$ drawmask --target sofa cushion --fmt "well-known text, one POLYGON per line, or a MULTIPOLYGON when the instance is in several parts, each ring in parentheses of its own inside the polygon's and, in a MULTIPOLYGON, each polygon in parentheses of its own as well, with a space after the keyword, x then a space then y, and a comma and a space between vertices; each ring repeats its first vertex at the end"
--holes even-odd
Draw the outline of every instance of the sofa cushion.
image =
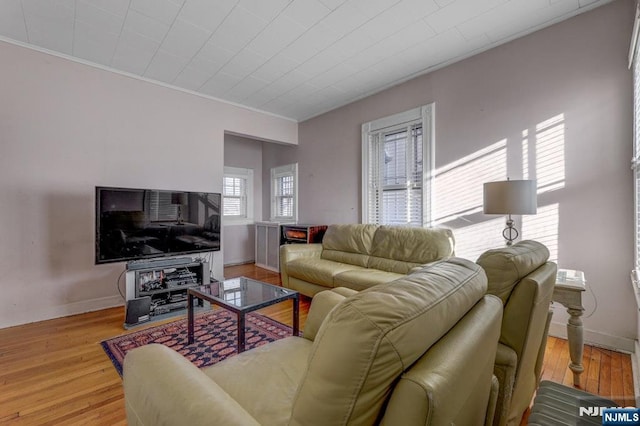
POLYGON ((373 269, 360 269, 356 270, 351 270, 339 273, 334 276, 334 287, 345 287, 359 291, 380 284, 390 282, 403 277, 403 274, 396 273, 373 269))
POLYGON ((372 287, 348 298, 333 309, 322 324, 313 344, 307 371, 296 395, 290 424, 374 424, 399 375, 408 368, 464 316, 486 293, 486 276, 479 266, 465 259, 453 258, 428 265, 421 271, 392 282, 372 287))
POLYGON ((374 235, 379 225, 365 224, 339 224, 329 226, 324 235, 322 242, 323 250, 321 256, 324 259, 366 267, 371 249, 374 235))
POLYGON ((512 246, 489 250, 485 252, 478 258, 477 263, 485 270, 488 280, 488 293, 493 294, 501 298, 504 304, 506 303, 515 285, 524 277, 545 263, 549 257, 549 251, 546 246, 536 241, 529 240, 525 240, 517 243, 512 246))
POLYGON ((363 268, 355 265, 343 263, 317 258, 304 257, 292 260, 287 265, 287 272, 290 277, 299 279, 328 287, 334 287, 334 276, 342 272, 363 268))
POLYGON ((413 267, 453 256, 454 250, 454 240, 452 231, 448 229, 389 226, 380 226, 375 233, 372 245, 371 255, 367 267, 402 274, 408 274, 413 267))
POLYGON ((224 360, 212 366, 204 368, 203 372, 221 387, 262 425, 286 425, 291 414, 291 408, 296 389, 302 378, 306 369, 308 357, 312 347, 312 342, 307 339, 295 337, 289 337, 250 350, 224 360), (269 395, 278 397, 264 397, 269 395))

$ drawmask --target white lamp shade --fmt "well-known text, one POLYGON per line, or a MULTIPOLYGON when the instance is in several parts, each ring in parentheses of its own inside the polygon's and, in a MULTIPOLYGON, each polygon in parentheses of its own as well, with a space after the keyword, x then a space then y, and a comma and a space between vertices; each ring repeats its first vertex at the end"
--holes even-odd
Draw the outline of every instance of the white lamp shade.
POLYGON ((508 180, 506 181, 501 181, 484 183, 484 214, 537 214, 537 186, 535 180, 508 180))

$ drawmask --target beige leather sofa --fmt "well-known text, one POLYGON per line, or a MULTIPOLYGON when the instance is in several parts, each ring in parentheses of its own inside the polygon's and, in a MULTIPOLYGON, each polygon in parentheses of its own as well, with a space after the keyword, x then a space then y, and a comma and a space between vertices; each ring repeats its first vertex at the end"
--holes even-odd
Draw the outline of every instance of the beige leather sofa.
POLYGON ((483 269, 469 260, 452 258, 431 264, 392 283, 381 284, 359 292, 344 288, 321 292, 313 299, 302 337, 289 337, 248 351, 207 368, 199 369, 176 352, 161 345, 149 345, 130 351, 124 360, 124 384, 127 418, 130 425, 347 425, 490 425, 497 396, 497 381, 492 374, 502 315, 502 304, 498 298, 486 294, 487 282, 483 269))
POLYGON ((372 224, 344 224, 329 226, 320 244, 291 244, 280 246, 280 271, 283 286, 296 290, 310 298, 320 291, 337 287, 345 287, 357 290, 362 290, 378 284, 393 281, 409 273, 412 269, 424 264, 452 256, 454 252, 454 239, 451 230, 445 229, 371 225, 372 224))
POLYGON ((540 379, 549 323, 551 316, 549 309, 556 279, 557 265, 548 261, 550 251, 542 244, 535 241, 522 241, 512 246, 491 250, 482 254, 476 262, 486 271, 488 279, 488 292, 501 298, 504 305, 500 342, 498 346, 495 373, 500 383, 500 393, 494 425, 519 425, 524 412, 530 404, 540 379))

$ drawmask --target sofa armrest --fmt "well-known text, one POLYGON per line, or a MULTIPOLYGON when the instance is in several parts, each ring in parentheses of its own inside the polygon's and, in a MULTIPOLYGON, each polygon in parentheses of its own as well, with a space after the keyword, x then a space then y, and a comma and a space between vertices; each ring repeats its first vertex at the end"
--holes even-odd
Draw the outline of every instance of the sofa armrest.
POLYGON ((337 288, 339 289, 321 291, 314 296, 306 319, 304 330, 303 337, 310 340, 314 340, 324 320, 334 307, 347 298, 349 294, 348 291, 353 291, 353 293, 358 293, 354 290, 343 288, 337 288), (343 295, 343 290, 347 290, 343 295))
POLYGON ((314 257, 319 258, 322 252, 322 243, 313 243, 311 244, 285 244, 280 246, 280 252, 279 250, 280 257, 279 262, 282 286, 286 288, 290 288, 289 283, 289 277, 287 271, 287 263, 298 258, 307 257, 314 257))
POLYGON ((216 383, 183 356, 163 345, 151 344, 127 352, 124 362, 123 382, 128 425, 201 425, 210 424, 213 418, 218 424, 233 425, 260 425, 257 421, 216 383))

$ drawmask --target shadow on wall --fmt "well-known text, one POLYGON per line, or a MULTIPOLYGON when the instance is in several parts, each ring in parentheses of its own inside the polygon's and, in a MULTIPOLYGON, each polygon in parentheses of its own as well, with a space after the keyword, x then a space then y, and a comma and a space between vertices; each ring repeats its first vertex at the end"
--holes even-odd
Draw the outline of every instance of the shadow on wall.
POLYGON ((94 269, 95 213, 95 203, 93 193, 88 192, 81 194, 59 193, 51 193, 46 196, 46 213, 47 220, 49 273, 52 278, 56 278, 81 273, 86 273, 94 269))

